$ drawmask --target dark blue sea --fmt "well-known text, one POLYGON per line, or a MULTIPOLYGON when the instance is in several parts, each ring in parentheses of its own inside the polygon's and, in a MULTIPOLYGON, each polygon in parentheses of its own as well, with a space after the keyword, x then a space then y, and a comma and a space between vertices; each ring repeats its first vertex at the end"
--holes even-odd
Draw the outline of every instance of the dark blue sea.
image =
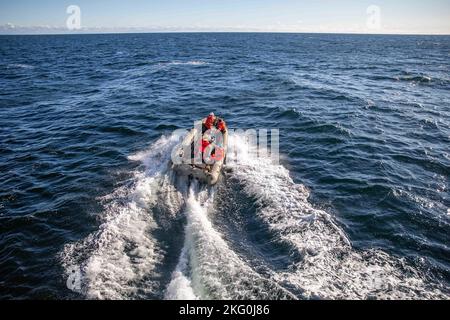
MULTIPOLYGON (((182 33, 156 34, 0 36, 0 299, 441 299, 450 299, 450 36, 393 36, 375 35, 182 33), (230 163, 216 187, 207 187, 182 180, 168 166, 171 151, 178 141, 173 130, 188 127, 212 111, 226 120, 230 128, 280 129, 280 163, 249 156, 239 163, 230 163)), ((242 148, 247 141, 236 136, 230 139, 242 148)))

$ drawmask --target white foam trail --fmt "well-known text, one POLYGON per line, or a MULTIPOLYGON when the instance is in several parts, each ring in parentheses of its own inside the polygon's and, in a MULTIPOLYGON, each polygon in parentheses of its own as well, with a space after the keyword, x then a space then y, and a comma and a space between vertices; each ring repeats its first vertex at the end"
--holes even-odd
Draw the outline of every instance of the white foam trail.
MULTIPOLYGON (((188 233, 192 231, 186 227, 185 232, 185 239, 183 248, 176 269, 172 275, 172 279, 166 290, 165 299, 170 300, 196 300, 200 298, 194 293, 194 291, 189 273, 190 268, 189 264, 190 254, 193 248, 188 233)), ((190 196, 187 202, 186 212, 190 212, 197 209, 199 210, 198 214, 205 214, 205 209, 195 200, 192 189, 190 192, 190 196), (191 206, 197 207, 195 209, 191 206)))
POLYGON ((22 64, 18 63, 16 64, 10 64, 6 67, 8 68, 12 68, 27 69, 33 69, 34 67, 34 66, 26 64, 22 64))
POLYGON ((208 64, 207 62, 197 60, 194 60, 190 61, 174 61, 162 64, 165 65, 179 65, 196 66, 208 64))
POLYGON ((302 260, 290 266, 290 270, 274 274, 274 279, 299 289, 307 297, 315 297, 331 299, 355 299, 378 298, 382 299, 395 298, 401 299, 414 298, 450 298, 436 285, 428 284, 419 271, 409 266, 402 260, 391 256, 379 250, 357 251, 352 248, 343 230, 336 226, 329 214, 322 210, 315 209, 308 201, 309 193, 304 186, 294 183, 287 169, 280 165, 273 165, 269 158, 257 158, 245 152, 249 145, 244 138, 230 135, 229 144, 230 149, 236 148, 237 154, 229 154, 229 165, 233 170, 232 177, 238 180, 245 193, 257 199, 257 215, 277 237, 279 241, 288 244, 301 255, 302 260))
MULTIPOLYGON (((98 230, 79 242, 67 245, 62 252, 62 261, 67 273, 75 266, 80 266, 82 273, 82 289, 87 298, 114 299, 147 298, 149 294, 158 295, 162 285, 151 280, 165 253, 151 233, 158 227, 152 215, 152 209, 156 206, 164 206, 164 212, 170 215, 177 215, 185 203, 186 223, 184 244, 177 266, 165 291, 165 299, 292 299, 296 297, 280 285, 298 290, 304 297, 336 298, 449 298, 437 286, 427 283, 419 272, 401 260, 390 256, 379 250, 357 251, 352 248, 342 229, 336 226, 330 216, 324 211, 315 209, 308 201, 309 194, 305 187, 294 183, 283 166, 272 164, 268 158, 257 159, 247 154, 238 163, 230 164, 233 169, 232 177, 242 185, 243 191, 257 200, 257 216, 277 237, 278 241, 288 244, 301 255, 302 259, 282 271, 265 270, 265 276, 260 275, 246 258, 236 253, 220 232, 216 229, 210 219, 214 212, 214 190, 201 190, 195 185, 189 192, 173 185, 173 178, 167 168, 171 149, 180 140, 177 135, 159 138, 148 150, 134 154, 129 159, 143 164, 144 170, 136 170, 130 187, 121 187, 101 200, 106 202, 105 209, 99 217, 101 223, 98 230)), ((229 144, 247 148, 247 143, 231 135, 229 144)))
POLYGON ((188 197, 185 211, 187 222, 185 233, 185 242, 178 266, 172 276, 172 280, 166 291, 166 299, 263 299, 273 295, 282 298, 296 298, 274 282, 263 278, 248 265, 245 260, 236 254, 229 246, 222 236, 214 227, 208 216, 213 213, 214 193, 210 194, 207 190, 195 192, 193 187, 188 197))
POLYGON ((179 262, 175 270, 172 275, 172 279, 168 286, 166 290, 165 297, 166 300, 197 300, 198 298, 195 294, 192 286, 191 281, 186 274, 188 271, 189 258, 188 256, 189 244, 185 242, 180 258, 179 262))
POLYGON ((133 186, 120 188, 102 199, 106 204, 105 209, 100 216, 101 224, 98 230, 81 241, 65 246, 62 255, 63 266, 69 271, 74 264, 82 269, 82 290, 87 298, 98 299, 116 299, 145 297, 157 285, 148 280, 148 276, 159 262, 164 254, 156 241, 151 235, 151 231, 157 227, 151 213, 151 209, 161 198, 160 194, 164 194, 164 201, 170 204, 168 212, 175 213, 182 202, 181 196, 177 194, 171 184, 169 175, 166 171, 167 162, 170 156, 170 152, 178 140, 176 136, 160 137, 147 151, 130 156, 130 160, 139 161, 143 163, 145 170, 138 170, 134 173, 133 186))

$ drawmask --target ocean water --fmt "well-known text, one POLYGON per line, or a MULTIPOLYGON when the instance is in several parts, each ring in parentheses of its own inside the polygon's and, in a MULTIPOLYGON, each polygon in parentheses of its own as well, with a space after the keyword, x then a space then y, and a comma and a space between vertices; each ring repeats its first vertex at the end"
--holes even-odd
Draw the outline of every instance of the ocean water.
MULTIPOLYGON (((449 190, 450 154, 450 36, 382 36, 306 34, 209 34, 149 34, 26 36, 0 36, 0 299, 99 299, 446 299, 450 298, 450 207, 449 190), (280 128, 280 165, 249 155, 227 165, 228 169, 217 186, 209 188, 175 177, 167 165, 171 150, 178 140, 172 130, 188 127, 211 111, 224 117, 231 128, 280 128)), ((233 135, 229 142, 240 149, 248 148, 248 140, 233 135)))

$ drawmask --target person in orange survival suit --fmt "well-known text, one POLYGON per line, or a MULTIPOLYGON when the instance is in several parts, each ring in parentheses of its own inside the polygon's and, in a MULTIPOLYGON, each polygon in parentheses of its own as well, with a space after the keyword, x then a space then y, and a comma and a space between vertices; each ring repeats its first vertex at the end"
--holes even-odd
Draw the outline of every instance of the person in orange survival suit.
POLYGON ((202 124, 202 133, 204 133, 208 130, 212 128, 213 128, 214 123, 216 122, 216 118, 214 114, 214 113, 211 112, 207 117, 203 123, 202 124))
POLYGON ((222 119, 218 119, 217 121, 216 128, 223 133, 225 133, 226 129, 226 125, 224 120, 222 119))
POLYGON ((224 157, 224 149, 221 147, 213 145, 211 141, 213 139, 209 135, 205 134, 202 139, 201 144, 199 150, 202 156, 202 162, 204 162, 209 163, 208 164, 207 168, 211 169, 209 165, 211 165, 210 161, 214 161, 213 162, 222 160, 224 157), (213 149, 209 152, 212 154, 204 156, 204 152, 205 154, 207 148, 212 145, 213 149))
MULTIPOLYGON (((211 158, 215 161, 219 161, 223 159, 224 157, 224 150, 222 147, 218 146, 212 151, 211 158)), ((224 120, 220 118, 218 118, 215 125, 215 128, 221 132, 223 135, 226 131, 226 124, 224 120)))
POLYGON ((204 163, 204 156, 203 158, 204 153, 207 148, 211 143, 209 137, 205 135, 202 139, 201 142, 200 146, 197 152, 195 153, 199 152, 200 153, 202 162, 204 163))
POLYGON ((200 152, 203 153, 208 146, 210 145, 210 141, 208 139, 204 138, 203 137, 200 148, 200 152))

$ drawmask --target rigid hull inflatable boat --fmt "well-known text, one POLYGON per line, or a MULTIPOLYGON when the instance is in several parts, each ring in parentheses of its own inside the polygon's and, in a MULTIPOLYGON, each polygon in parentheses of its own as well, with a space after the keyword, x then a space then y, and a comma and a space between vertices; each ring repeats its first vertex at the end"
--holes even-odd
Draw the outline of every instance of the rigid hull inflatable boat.
POLYGON ((194 127, 184 138, 182 142, 175 147, 172 153, 172 169, 180 175, 189 177, 210 185, 216 184, 219 179, 226 157, 228 138, 228 131, 225 124, 220 131, 214 127, 205 130, 205 119, 196 123, 194 127))

